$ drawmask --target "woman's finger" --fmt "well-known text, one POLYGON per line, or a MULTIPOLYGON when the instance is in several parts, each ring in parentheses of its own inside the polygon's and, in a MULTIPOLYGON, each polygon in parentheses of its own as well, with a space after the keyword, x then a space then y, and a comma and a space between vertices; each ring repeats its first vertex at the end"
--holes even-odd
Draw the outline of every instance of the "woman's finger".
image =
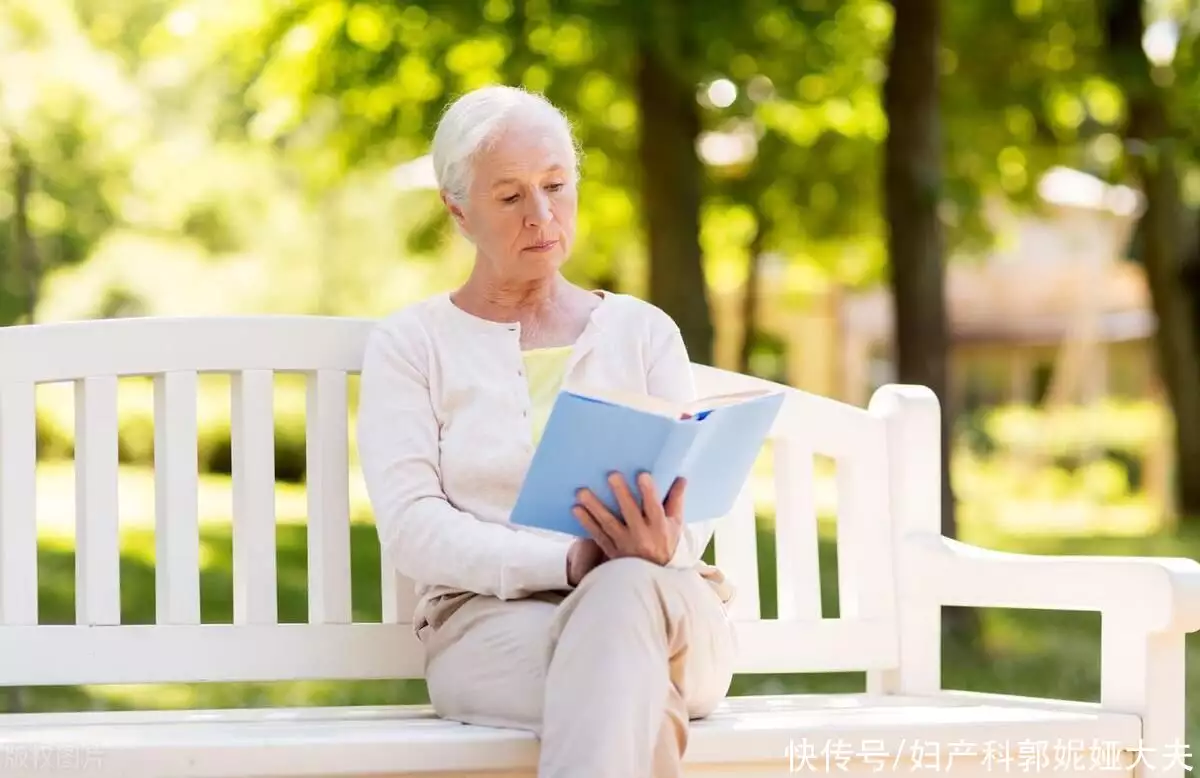
POLYGON ((648 473, 640 473, 638 479, 638 485, 642 498, 643 511, 647 522, 650 526, 661 525, 663 520, 663 507, 652 478, 648 473))
POLYGON ((686 486, 686 480, 681 477, 676 479, 669 491, 666 499, 664 509, 667 516, 674 518, 682 518, 684 506, 684 494, 686 486))
POLYGON ((638 504, 628 484, 622 475, 614 472, 609 478, 610 485, 615 495, 627 527, 635 534, 644 530, 647 525, 647 519, 638 504))
POLYGON ((585 508, 614 547, 621 548, 625 545, 624 541, 628 534, 628 530, 624 527, 619 519, 588 489, 582 489, 578 495, 579 503, 585 508))
POLYGON ((593 539, 607 557, 613 558, 616 554, 616 548, 612 540, 588 510, 580 504, 573 508, 573 513, 580 523, 593 539))

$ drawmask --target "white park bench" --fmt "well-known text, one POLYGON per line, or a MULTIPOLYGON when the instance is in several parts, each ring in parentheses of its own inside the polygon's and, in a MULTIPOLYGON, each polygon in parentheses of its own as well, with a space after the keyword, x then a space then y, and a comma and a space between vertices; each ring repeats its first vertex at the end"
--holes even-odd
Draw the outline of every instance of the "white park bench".
MULTIPOLYGON (((299 317, 111 320, 0 329, 0 686, 421 678, 422 658, 411 628, 412 584, 384 569, 382 622, 356 624, 351 617, 347 378, 358 371, 370 320, 299 317), (73 381, 76 394, 77 538, 76 623, 39 624, 35 506, 35 386, 73 381), (156 623, 120 624, 117 494, 117 379, 153 375, 155 395, 156 623), (232 375, 234 622, 200 622, 197 504, 197 377, 207 372, 232 375), (274 372, 307 374, 309 617, 306 624, 277 623, 272 389, 274 372)), ((715 557, 740 588, 731 610, 739 625, 741 674, 866 671, 864 693, 732 697, 709 719, 695 723, 686 759, 690 775, 765 776, 812 772, 1103 775, 1183 776, 1192 763, 1185 745, 1184 634, 1200 629, 1200 565, 1192 560, 1023 556, 994 552, 948 540, 939 533, 939 410, 934 396, 921 387, 886 386, 863 409, 791 389, 773 435, 778 581, 778 618, 761 617, 752 491, 715 535, 715 557), (1098 703, 943 690, 940 675, 940 608, 946 605, 1100 611, 1102 670, 1098 703), (813 454, 836 460, 839 618, 823 618, 819 596, 813 454)), ((31 712, 0 715, 0 776, 139 778, 286 778, 304 776, 533 775, 538 743, 526 733, 440 721, 426 706, 351 706, 283 709, 31 712)), ((758 380, 697 365, 702 392, 745 388, 758 380)))

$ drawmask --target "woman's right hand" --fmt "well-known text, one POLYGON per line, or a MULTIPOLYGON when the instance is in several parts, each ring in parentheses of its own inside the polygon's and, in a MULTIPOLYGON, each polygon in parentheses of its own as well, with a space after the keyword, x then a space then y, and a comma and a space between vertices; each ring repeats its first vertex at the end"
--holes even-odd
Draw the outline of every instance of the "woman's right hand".
POLYGON ((661 565, 669 564, 680 542, 683 530, 683 508, 686 480, 678 477, 672 484, 664 502, 658 495, 654 483, 649 474, 642 472, 636 480, 641 493, 641 506, 621 474, 612 474, 609 481, 619 505, 619 518, 593 493, 586 488, 579 491, 579 504, 575 507, 574 514, 581 524, 596 541, 606 558, 636 557, 661 565))

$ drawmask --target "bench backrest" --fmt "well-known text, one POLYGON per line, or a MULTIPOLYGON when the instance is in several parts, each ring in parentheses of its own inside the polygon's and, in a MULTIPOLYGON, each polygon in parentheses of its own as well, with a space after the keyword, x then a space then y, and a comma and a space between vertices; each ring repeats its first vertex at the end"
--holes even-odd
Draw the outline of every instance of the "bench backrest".
MULTIPOLYGON (((388 568, 381 571, 382 617, 378 623, 355 622, 351 610, 349 381, 357 373, 372 320, 316 317, 235 317, 190 319, 123 319, 0 329, 0 675, 0 685, 80 684, 325 679, 417 678, 422 675, 420 650, 411 629, 413 585, 388 568), (39 625, 36 505, 36 386, 71 381, 75 391, 76 525, 76 623, 39 625), (118 379, 135 376, 153 378, 156 616, 154 624, 122 624, 118 530, 118 379), (210 373, 231 375, 234 621, 218 624, 201 622, 197 455, 197 388, 199 376, 210 373), (306 376, 308 615, 306 623, 278 623, 277 608, 273 379, 280 372, 306 376)), ((742 627, 740 673, 886 670, 898 666, 885 420, 866 410, 791 389, 773 434, 775 575, 760 571, 754 501, 772 496, 755 492, 752 479, 734 516, 720 525, 714 542, 716 559, 739 588, 732 612, 742 627), (814 455, 831 457, 836 467, 838 619, 823 618, 819 577, 814 455), (777 586, 777 614, 762 619, 760 574, 777 586)), ((702 394, 738 390, 766 382, 697 364, 696 375, 702 394)))

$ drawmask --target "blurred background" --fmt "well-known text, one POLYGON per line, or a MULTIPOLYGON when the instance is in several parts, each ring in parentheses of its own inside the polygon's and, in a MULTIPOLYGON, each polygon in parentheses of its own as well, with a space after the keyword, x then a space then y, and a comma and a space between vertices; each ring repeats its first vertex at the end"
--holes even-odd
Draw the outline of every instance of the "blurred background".
MULTIPOLYGON (((6 0, 0 6, 0 325, 126 316, 290 313, 376 317, 462 281, 472 256, 443 214, 426 155, 433 128, 447 101, 476 85, 508 82, 544 92, 572 118, 583 153, 580 232, 568 275, 584 284, 644 296, 679 321, 693 358, 864 406, 876 386, 896 380, 931 385, 944 403, 945 532, 990 547, 1053 553, 1198 554, 1200 493, 1200 7, 1185 0, 896 0, 509 0, 394 2, 386 0, 6 0)), ((1098 617, 999 611, 952 614, 947 621, 946 686, 1096 700, 1099 695, 1098 617)), ((38 393, 40 570, 43 618, 73 620, 73 403, 69 387, 46 387, 38 393)), ((423 701, 420 682, 14 690, 11 708, 423 701)), ((153 621, 153 408, 149 384, 121 381, 123 619, 153 621)), ((230 620, 229 385, 202 386, 200 441, 204 616, 209 621, 230 620)), ((277 383, 280 618, 305 619, 304 385, 277 383)), ((378 547, 360 480, 354 481, 355 617, 378 620, 378 547)), ((835 463, 819 467, 826 615, 836 615, 835 463)), ((834 676, 738 677, 736 693, 862 688, 861 673, 834 676)), ((764 490, 760 550, 765 616, 774 609, 770 495, 764 490)), ((1200 694, 1191 694, 1190 736, 1200 728, 1200 694)))

